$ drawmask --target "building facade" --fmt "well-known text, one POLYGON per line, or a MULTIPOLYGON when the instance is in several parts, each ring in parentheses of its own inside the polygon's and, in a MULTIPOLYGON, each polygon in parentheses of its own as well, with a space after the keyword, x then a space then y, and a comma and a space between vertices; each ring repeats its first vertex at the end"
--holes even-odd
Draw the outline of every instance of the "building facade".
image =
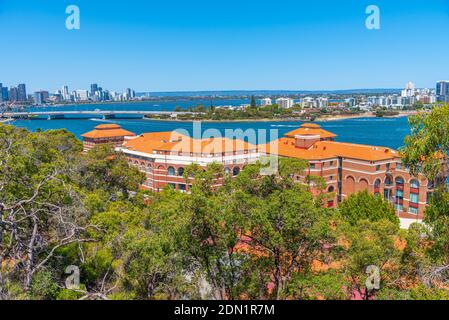
MULTIPOLYGON (((117 144, 116 150, 125 153, 130 164, 138 168, 148 176, 142 187, 157 192, 168 186, 180 191, 188 192, 192 182, 190 178, 186 181, 184 174, 185 167, 195 163, 204 168, 213 161, 224 165, 226 175, 235 176, 248 164, 253 163, 265 155, 302 159, 308 161, 308 170, 293 177, 298 183, 306 183, 306 176, 317 176, 323 178, 326 184, 325 189, 316 191, 329 193, 328 207, 334 207, 352 194, 365 190, 372 194, 385 198, 394 206, 403 227, 407 227, 410 223, 421 221, 433 190, 434 184, 421 175, 414 177, 402 163, 400 154, 395 150, 384 147, 336 142, 336 135, 315 124, 304 124, 299 128, 287 133, 284 137, 266 144, 256 146, 237 139, 218 138, 204 139, 194 139, 176 132, 161 132, 147 133, 133 137, 128 133, 120 135, 120 140, 108 141, 117 144)), ((104 135, 105 127, 98 126, 93 132, 84 135, 86 150, 93 146, 93 136, 101 137, 104 143, 114 135, 104 135)), ((222 179, 217 179, 216 186, 222 185, 222 179)))
MULTIPOLYGON (((146 174, 147 178, 142 188, 158 192, 169 186, 184 193, 189 191, 193 178, 184 179, 184 168, 194 163, 203 168, 212 163, 219 163, 224 166, 226 175, 237 176, 245 165, 256 162, 260 157, 256 146, 239 140, 223 138, 199 139, 194 139, 176 132, 157 132, 155 133, 146 133, 125 142, 118 150, 126 154, 130 163, 146 174)), ((223 183, 222 178, 218 178, 214 184, 218 187, 223 183)))
POLYGON ((131 137, 135 136, 135 134, 129 131, 122 129, 119 125, 113 124, 103 124, 95 127, 95 129, 82 135, 83 139, 83 146, 85 152, 97 145, 107 144, 111 144, 115 147, 121 146, 125 141, 125 139, 131 137))
POLYGON ((312 175, 322 177, 326 182, 326 192, 331 193, 336 196, 327 203, 329 207, 334 206, 352 194, 365 190, 372 194, 383 197, 392 203, 401 221, 401 225, 405 227, 411 223, 422 220, 425 208, 429 202, 433 189, 433 183, 428 181, 424 176, 413 177, 407 168, 402 163, 400 154, 395 150, 383 147, 345 143, 334 141, 335 135, 321 128, 315 124, 304 124, 299 128, 288 133, 282 138, 267 145, 267 152, 284 157, 290 157, 307 160, 310 166, 304 176, 295 176, 296 181, 304 181, 306 175, 312 175))

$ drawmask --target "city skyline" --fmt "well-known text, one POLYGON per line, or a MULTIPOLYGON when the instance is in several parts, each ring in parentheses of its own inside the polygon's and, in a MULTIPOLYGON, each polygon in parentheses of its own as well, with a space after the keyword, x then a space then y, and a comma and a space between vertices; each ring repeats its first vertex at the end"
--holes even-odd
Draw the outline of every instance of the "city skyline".
POLYGON ((418 2, 396 1, 392 4, 384 0, 374 3, 380 8, 381 30, 369 30, 365 27, 366 7, 372 3, 367 1, 349 1, 338 4, 327 1, 319 4, 301 3, 286 1, 281 5, 249 1, 244 4, 231 1, 226 6, 202 1, 193 5, 180 2, 169 4, 134 1, 127 7, 104 1, 77 0, 73 3, 63 2, 58 4, 32 1, 3 1, 0 5, 0 29, 14 31, 5 33, 2 40, 10 45, 1 54, 2 60, 11 62, 2 66, 1 75, 4 83, 12 84, 26 82, 30 92, 67 85, 71 88, 88 88, 90 83, 97 82, 113 91, 122 91, 128 86, 137 92, 244 90, 342 90, 372 88, 402 88, 405 82, 415 79, 417 87, 434 87, 436 81, 446 79, 449 63, 445 56, 449 45, 440 39, 441 31, 449 28, 449 6, 447 1, 418 2), (81 17, 81 29, 68 31, 65 27, 66 7, 71 4, 79 5, 81 17))

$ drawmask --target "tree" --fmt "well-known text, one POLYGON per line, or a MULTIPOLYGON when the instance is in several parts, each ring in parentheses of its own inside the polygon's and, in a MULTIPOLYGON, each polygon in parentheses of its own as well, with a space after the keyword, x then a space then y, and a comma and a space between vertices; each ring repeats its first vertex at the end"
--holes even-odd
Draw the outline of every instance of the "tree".
POLYGON ((372 195, 365 190, 356 194, 352 194, 339 205, 339 210, 343 218, 350 223, 354 225, 361 220, 378 221, 385 219, 399 225, 399 220, 392 205, 390 203, 379 196, 372 195))
POLYGON ((410 167, 410 171, 414 174, 424 174, 428 180, 434 183, 435 189, 432 196, 430 206, 425 210, 424 221, 428 227, 423 234, 426 236, 427 243, 425 252, 431 262, 431 266, 421 260, 416 262, 426 285, 428 286, 437 285, 449 280, 449 227, 449 194, 446 183, 447 172, 447 157, 449 150, 449 105, 434 106, 431 113, 421 113, 410 118, 411 134, 405 138, 405 146, 402 150, 404 163, 410 167))
POLYGON ((252 95, 251 98, 250 104, 251 108, 257 108, 257 105, 255 97, 252 95))

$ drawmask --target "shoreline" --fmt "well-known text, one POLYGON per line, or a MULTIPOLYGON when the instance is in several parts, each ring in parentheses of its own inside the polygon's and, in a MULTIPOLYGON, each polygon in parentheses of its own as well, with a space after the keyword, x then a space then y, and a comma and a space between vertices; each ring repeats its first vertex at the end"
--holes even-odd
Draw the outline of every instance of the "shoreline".
POLYGON ((195 122, 195 121, 211 123, 220 122, 278 122, 293 122, 297 121, 304 122, 323 122, 345 120, 351 119, 366 118, 391 118, 408 117, 414 115, 418 113, 417 111, 409 111, 405 112, 401 112, 397 115, 390 116, 378 117, 374 114, 370 112, 362 113, 364 114, 348 115, 340 115, 325 117, 317 118, 313 121, 303 119, 299 118, 283 118, 279 119, 275 118, 247 119, 233 119, 225 120, 200 119, 194 120, 168 119, 146 118, 142 118, 145 120, 167 122, 195 122))

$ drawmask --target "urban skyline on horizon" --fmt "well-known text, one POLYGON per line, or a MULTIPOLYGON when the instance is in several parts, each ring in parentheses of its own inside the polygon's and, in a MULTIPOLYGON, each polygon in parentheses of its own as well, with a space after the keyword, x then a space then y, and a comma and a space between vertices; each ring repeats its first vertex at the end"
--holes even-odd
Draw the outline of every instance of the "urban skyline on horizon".
POLYGON ((3 40, 10 48, 1 52, 2 60, 11 62, 2 66, 1 75, 11 83, 20 83, 25 79, 31 91, 60 87, 69 79, 67 85, 73 88, 83 88, 92 79, 115 91, 123 90, 123 83, 139 92, 219 91, 240 90, 312 90, 321 91, 372 88, 400 88, 408 81, 415 79, 417 87, 433 87, 435 80, 444 79, 449 67, 445 54, 448 44, 440 39, 441 31, 449 28, 449 7, 447 1, 439 0, 428 2, 391 1, 381 0, 374 2, 380 11, 380 25, 378 30, 368 30, 365 25, 367 7, 373 3, 366 1, 349 1, 337 4, 330 0, 319 4, 284 1, 282 5, 249 1, 245 5, 232 0, 225 6, 201 1, 192 5, 177 1, 169 6, 163 3, 132 0, 132 5, 124 7, 104 1, 77 0, 72 3, 79 7, 81 25, 79 30, 67 30, 65 24, 67 3, 50 3, 25 0, 20 2, 4 1, 0 3, 0 29, 15 31, 4 33, 3 40))

